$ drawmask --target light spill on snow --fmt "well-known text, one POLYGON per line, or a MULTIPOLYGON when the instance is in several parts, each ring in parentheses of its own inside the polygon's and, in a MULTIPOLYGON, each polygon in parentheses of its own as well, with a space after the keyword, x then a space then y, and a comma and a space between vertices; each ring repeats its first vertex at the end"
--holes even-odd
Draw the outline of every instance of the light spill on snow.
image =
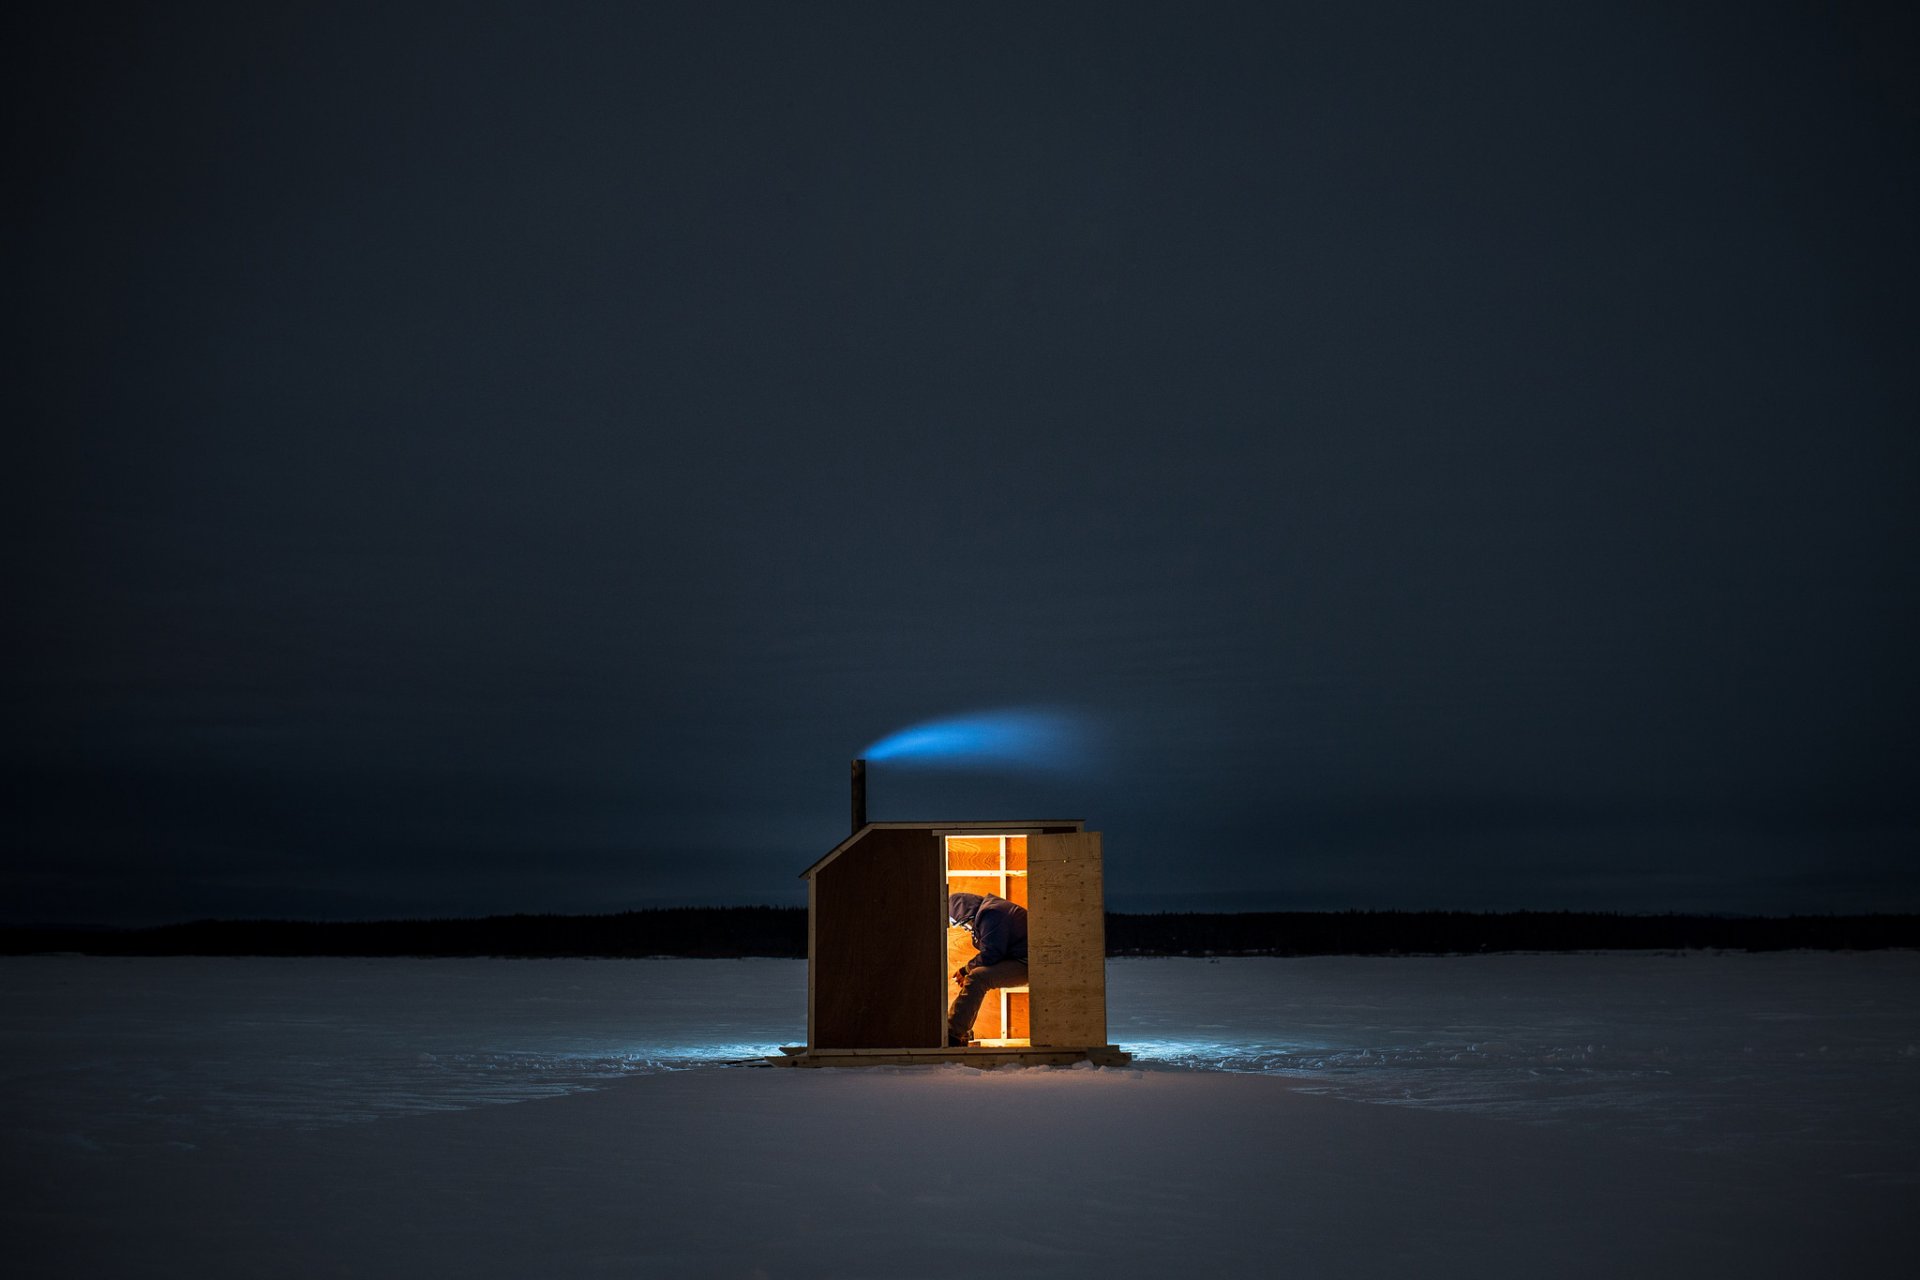
MULTIPOLYGON (((1144 959, 1109 963, 1111 1032, 1145 1070, 1278 1074, 1299 1087, 1351 1099, 1501 1115, 1545 1124, 1598 1126, 1696 1150, 1811 1143, 1852 1149, 1877 1176, 1902 1177, 1920 1140, 1920 954, 1790 954, 1772 955, 1516 955, 1462 958, 1144 959)), ((124 1145, 191 1145, 207 1134, 276 1127, 306 1129, 540 1098, 602 1087, 623 1077, 751 1061, 804 1038, 805 965, 787 961, 607 961, 131 959, 44 958, 0 961, 0 1084, 13 1130, 94 1150, 124 1145)))
POLYGON ((137 1140, 152 1134, 282 1126, 313 1127, 548 1097, 593 1088, 624 1076, 760 1059, 791 1033, 795 1000, 804 1011, 804 966, 784 961, 548 961, 30 957, 0 963, 0 1086, 27 1127, 63 1126, 71 1141, 137 1140))
POLYGON ((1309 1090, 1355 1100, 1494 1114, 1530 1122, 1587 1125, 1697 1151, 1811 1143, 1857 1149, 1891 1177, 1920 1182, 1911 1154, 1920 1144, 1920 953, 1789 953, 1764 954, 1626 953, 1419 958, 1319 958, 1120 961, 1108 965, 1113 1031, 1148 1066, 1284 1075, 1309 1090))

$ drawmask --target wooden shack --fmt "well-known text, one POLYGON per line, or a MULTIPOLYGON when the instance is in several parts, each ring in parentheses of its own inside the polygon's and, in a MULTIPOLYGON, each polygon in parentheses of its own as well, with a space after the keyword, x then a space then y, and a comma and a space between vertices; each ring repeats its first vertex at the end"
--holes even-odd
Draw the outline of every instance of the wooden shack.
POLYGON ((1126 1061, 1126 1055, 1107 1043, 1104 967, 1104 907, 1100 834, 1077 819, 908 821, 865 822, 863 771, 855 762, 854 831, 801 874, 808 884, 808 1045, 783 1050, 783 1065, 834 1066, 959 1061, 981 1066, 1126 1061), (990 993, 975 1024, 975 1046, 946 1047, 947 1014, 957 987, 950 975, 974 952, 967 929, 947 926, 948 893, 961 890, 1001 896, 1028 909, 1029 986, 990 993))

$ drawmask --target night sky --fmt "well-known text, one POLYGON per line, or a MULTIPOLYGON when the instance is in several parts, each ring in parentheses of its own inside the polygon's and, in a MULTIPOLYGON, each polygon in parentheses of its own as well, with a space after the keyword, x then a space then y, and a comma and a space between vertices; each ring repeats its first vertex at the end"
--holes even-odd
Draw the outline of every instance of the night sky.
POLYGON ((1920 322, 1920 46, 1912 16, 1784 3, 1440 5, 1406 3, 1005 6, 622 4, 45 5, 5 42, 11 161, 6 235, 4 829, 0 921, 152 922, 207 915, 358 917, 804 901, 798 873, 845 832, 847 760, 895 729, 951 713, 1039 707, 1085 734, 1066 768, 940 771, 874 764, 873 817, 1081 817, 1106 834, 1109 905, 1123 910, 1414 907, 1781 911, 1920 910, 1920 322))

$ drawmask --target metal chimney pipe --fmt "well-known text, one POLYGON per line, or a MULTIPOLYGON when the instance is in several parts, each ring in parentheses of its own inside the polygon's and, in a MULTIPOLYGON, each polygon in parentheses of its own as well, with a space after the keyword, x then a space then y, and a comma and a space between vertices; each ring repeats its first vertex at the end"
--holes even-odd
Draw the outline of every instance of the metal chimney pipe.
POLYGON ((866 759, 853 759, 851 766, 851 811, 852 831, 856 833, 867 824, 866 770, 867 763, 866 759))

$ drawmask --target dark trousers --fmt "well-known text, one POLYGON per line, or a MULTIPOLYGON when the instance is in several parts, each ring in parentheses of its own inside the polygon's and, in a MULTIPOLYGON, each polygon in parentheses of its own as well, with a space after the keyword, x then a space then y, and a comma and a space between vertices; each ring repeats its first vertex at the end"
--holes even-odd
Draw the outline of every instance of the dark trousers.
POLYGON ((971 1038, 972 1029, 982 1001, 989 990, 1026 985, 1028 981, 1028 965, 1025 959, 1007 959, 985 968, 969 970, 954 1000, 950 1013, 948 1032, 949 1043, 964 1043, 971 1038))

